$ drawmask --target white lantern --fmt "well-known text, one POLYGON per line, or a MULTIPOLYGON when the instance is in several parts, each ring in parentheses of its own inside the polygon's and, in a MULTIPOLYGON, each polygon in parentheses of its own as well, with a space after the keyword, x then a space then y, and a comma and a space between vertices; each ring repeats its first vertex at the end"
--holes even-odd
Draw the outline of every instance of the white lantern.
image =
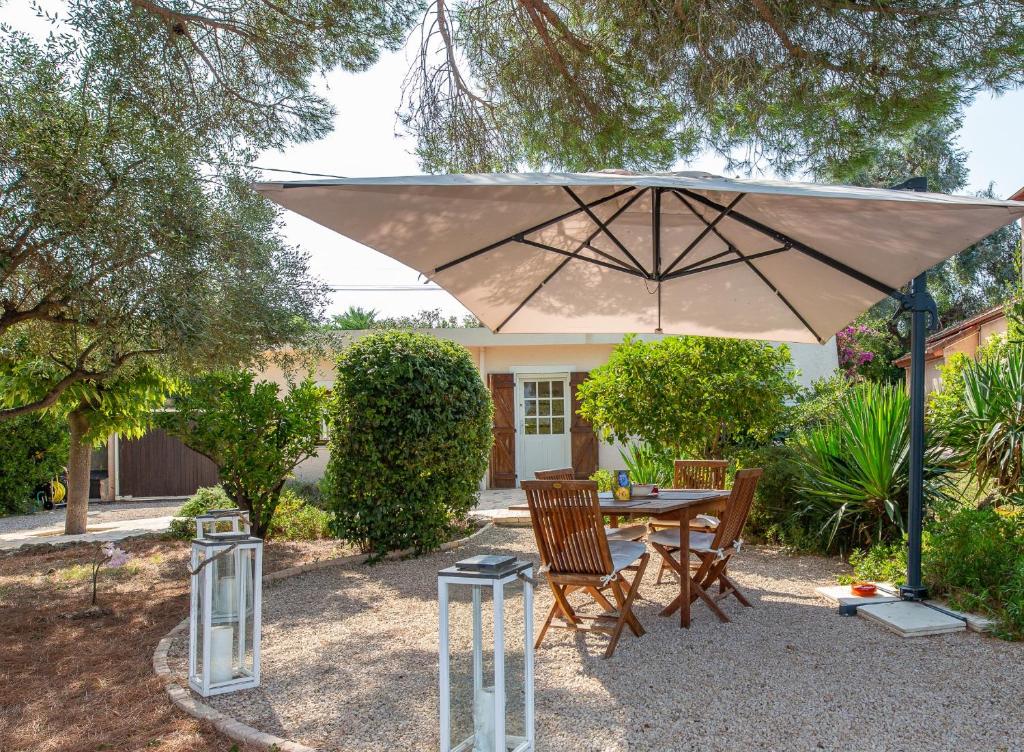
POLYGON ((249 511, 235 508, 229 509, 218 509, 210 510, 195 517, 196 531, 196 537, 200 539, 207 537, 208 535, 222 532, 247 533, 251 531, 249 511))
POLYGON ((505 556, 476 556, 438 572, 440 669, 440 752, 530 752, 534 749, 533 632, 532 563, 505 556), (471 614, 470 619, 450 618, 465 602, 471 614))
POLYGON ((189 658, 189 686, 203 697, 259 686, 261 623, 262 549, 263 541, 244 532, 230 533, 209 533, 192 541, 189 658))

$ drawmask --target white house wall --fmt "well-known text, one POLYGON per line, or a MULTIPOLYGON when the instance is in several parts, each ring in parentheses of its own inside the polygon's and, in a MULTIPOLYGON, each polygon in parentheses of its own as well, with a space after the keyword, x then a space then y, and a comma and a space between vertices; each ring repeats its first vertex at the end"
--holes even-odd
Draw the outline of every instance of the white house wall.
MULTIPOLYGON (((606 335, 583 337, 576 335, 494 335, 487 331, 450 329, 430 331, 436 336, 462 343, 470 352, 474 362, 483 375, 495 373, 527 372, 530 367, 545 368, 564 365, 572 372, 589 371, 605 363, 620 338, 606 335), (532 340, 543 344, 529 344, 532 340)), ((808 387, 813 380, 831 375, 838 367, 836 347, 833 338, 824 345, 789 344, 799 382, 808 387)), ((322 477, 330 452, 324 447, 312 458, 301 464, 296 470, 296 478, 304 482, 315 482, 322 477)), ((621 468, 622 462, 617 445, 599 442, 598 466, 611 469, 621 468)), ((334 380, 333 360, 325 359, 318 365, 315 377, 318 383, 330 387, 334 380)), ((284 385, 285 376, 278 367, 269 367, 262 373, 263 377, 284 385)), ((651 334, 643 339, 655 339, 651 334)), ((352 333, 356 338, 363 333, 352 333)))

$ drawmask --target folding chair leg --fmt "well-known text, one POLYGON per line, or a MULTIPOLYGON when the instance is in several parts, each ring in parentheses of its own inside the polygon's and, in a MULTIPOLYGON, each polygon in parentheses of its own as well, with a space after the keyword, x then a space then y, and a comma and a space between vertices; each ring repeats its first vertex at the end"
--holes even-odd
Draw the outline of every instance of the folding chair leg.
POLYGON ((729 623, 730 619, 721 609, 715 601, 697 581, 691 581, 691 602, 699 598, 715 613, 722 622, 729 623))
POLYGON ((733 594, 741 604, 746 607, 753 607, 751 603, 736 585, 735 582, 724 573, 719 576, 719 581, 723 594, 733 594))
POLYGON ((554 603, 551 607, 547 616, 539 632, 534 645, 534 649, 539 649, 548 630, 556 614, 559 610, 558 604, 554 603))
POLYGON ((610 602, 598 588, 590 586, 585 589, 587 591, 604 611, 609 612, 614 611, 614 608, 610 602))

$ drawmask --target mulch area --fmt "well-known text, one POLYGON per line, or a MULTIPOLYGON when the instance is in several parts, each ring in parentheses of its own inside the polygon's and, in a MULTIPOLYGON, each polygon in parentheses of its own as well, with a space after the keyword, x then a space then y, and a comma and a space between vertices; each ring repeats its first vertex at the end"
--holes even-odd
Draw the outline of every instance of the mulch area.
MULTIPOLYGON (((101 573, 98 600, 100 613, 88 613, 91 585, 88 567, 94 554, 94 546, 86 544, 55 550, 37 550, 0 556, 0 749, 4 752, 97 752, 101 750, 154 750, 158 752, 243 752, 247 748, 222 737, 208 724, 186 716, 171 705, 151 667, 152 654, 159 640, 188 613, 187 542, 145 539, 120 543, 132 556, 126 567, 101 573)), ((351 554, 352 550, 334 540, 296 543, 270 543, 265 548, 264 569, 268 572, 312 561, 351 554)))

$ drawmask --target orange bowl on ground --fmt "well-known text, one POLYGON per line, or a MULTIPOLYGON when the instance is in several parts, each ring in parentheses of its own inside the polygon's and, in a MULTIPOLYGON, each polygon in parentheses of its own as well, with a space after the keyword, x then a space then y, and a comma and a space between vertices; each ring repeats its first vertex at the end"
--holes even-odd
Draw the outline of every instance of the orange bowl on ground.
POLYGON ((858 596, 865 597, 873 596, 877 592, 877 588, 875 584, 864 582, 858 582, 851 585, 851 593, 858 596))

